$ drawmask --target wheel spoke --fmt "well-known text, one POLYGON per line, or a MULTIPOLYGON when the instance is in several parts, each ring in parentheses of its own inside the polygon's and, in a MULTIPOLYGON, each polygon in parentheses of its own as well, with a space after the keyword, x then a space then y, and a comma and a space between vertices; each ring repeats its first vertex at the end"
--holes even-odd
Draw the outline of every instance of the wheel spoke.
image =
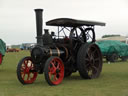
MULTIPOLYGON (((27 74, 23 72, 23 78, 22 76, 23 80, 25 78, 25 74, 27 74)), ((21 72, 21 74, 22 74, 22 73, 21 72)))
POLYGON ((97 52, 96 48, 92 53, 94 57, 95 53, 96 52, 97 52))
POLYGON ((89 62, 89 58, 84 58, 86 59, 84 60, 89 62))
POLYGON ((91 59, 91 55, 89 51, 88 50, 87 54, 89 61, 91 59))
POLYGON ((54 77, 54 81, 58 80, 59 79, 55 76, 58 74, 55 74, 54 77))
POLYGON ((53 62, 51 62, 53 68, 57 68, 55 66, 55 63, 53 62))
POLYGON ((52 66, 52 69, 51 67, 49 71, 53 74, 55 73, 56 69, 56 68, 53 62, 51 62, 52 66))
POLYGON ((28 73, 27 82, 30 78, 30 73, 28 73))
POLYGON ((98 72, 98 68, 94 66, 92 66, 93 69, 97 72, 98 72))
POLYGON ((32 62, 30 60, 30 64, 29 68, 32 69, 32 62))
POLYGON ((100 61, 100 58, 95 58, 94 61, 97 62, 95 61, 100 61))
POLYGON ((24 68, 22 65, 21 70, 25 70, 25 66, 24 68))
POLYGON ((29 60, 25 60, 24 63, 24 64, 27 69, 28 65, 27 67, 28 61, 29 60))
POLYGON ((50 73, 49 71, 49 77, 51 80, 52 75, 51 71, 50 73))
POLYGON ((57 69, 60 69, 60 62, 58 62, 57 67, 57 69))
POLYGON ((88 68, 90 65, 89 61, 88 64, 87 62, 85 68, 88 68))

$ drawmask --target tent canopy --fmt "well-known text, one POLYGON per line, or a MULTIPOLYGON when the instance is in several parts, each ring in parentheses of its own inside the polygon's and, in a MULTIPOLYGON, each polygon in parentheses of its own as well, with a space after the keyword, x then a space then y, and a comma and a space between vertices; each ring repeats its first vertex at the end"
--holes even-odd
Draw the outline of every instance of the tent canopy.
POLYGON ((5 42, 1 39, 0 40, 0 52, 4 57, 6 50, 6 46, 5 42))

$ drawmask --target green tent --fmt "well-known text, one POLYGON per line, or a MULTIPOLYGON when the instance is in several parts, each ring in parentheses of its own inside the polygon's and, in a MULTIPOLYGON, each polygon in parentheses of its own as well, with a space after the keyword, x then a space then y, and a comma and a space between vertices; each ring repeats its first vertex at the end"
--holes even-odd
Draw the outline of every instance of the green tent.
POLYGON ((0 52, 4 57, 6 50, 6 46, 5 42, 1 39, 0 40, 0 52))
POLYGON ((114 53, 118 54, 117 55, 121 57, 122 56, 128 56, 128 44, 123 43, 119 41, 113 40, 102 40, 104 41, 99 41, 95 43, 99 46, 99 47, 101 51, 104 56, 110 55, 114 53))

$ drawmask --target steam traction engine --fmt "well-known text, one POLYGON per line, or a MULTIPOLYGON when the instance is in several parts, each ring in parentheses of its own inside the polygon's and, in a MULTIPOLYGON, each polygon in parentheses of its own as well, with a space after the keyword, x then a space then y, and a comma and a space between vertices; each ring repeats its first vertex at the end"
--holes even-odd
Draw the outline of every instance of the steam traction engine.
POLYGON ((94 26, 97 25, 101 26, 105 26, 105 23, 100 22, 88 21, 83 21, 74 19, 66 18, 60 18, 51 20, 47 22, 46 21, 46 25, 51 26, 58 26, 58 32, 56 36, 55 32, 51 32, 51 34, 49 34, 49 29, 44 29, 44 33, 42 35, 42 13, 43 9, 35 9, 36 15, 37 35, 37 44, 31 51, 31 56, 24 57, 24 58, 19 61, 17 68, 17 76, 19 81, 23 84, 29 84, 33 83, 36 79, 38 74, 40 74, 44 73, 45 78, 49 85, 57 85, 61 83, 64 77, 68 77, 69 76, 74 72, 79 71, 81 77, 85 79, 91 79, 99 77, 100 74, 102 69, 102 57, 101 52, 99 48, 95 43, 95 37, 94 26))

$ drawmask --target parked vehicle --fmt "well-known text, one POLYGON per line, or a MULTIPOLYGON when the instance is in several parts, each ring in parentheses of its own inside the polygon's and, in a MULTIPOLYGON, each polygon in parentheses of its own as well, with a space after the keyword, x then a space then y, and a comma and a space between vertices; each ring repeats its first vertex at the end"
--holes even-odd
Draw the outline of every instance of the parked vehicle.
POLYGON ((6 52, 8 53, 9 52, 19 52, 20 50, 21 49, 13 48, 7 48, 6 52))
POLYGON ((104 40, 102 41, 98 41, 97 44, 99 47, 101 51, 103 56, 105 57, 107 61, 113 62, 117 61, 120 57, 122 60, 122 61, 126 61, 128 58, 128 44, 115 40, 104 40))
POLYGON ((31 51, 31 56, 29 56, 22 58, 18 64, 17 69, 17 76, 19 81, 23 84, 29 84, 33 83, 36 79, 38 74, 42 74, 44 71, 44 74, 45 78, 49 85, 57 85, 61 83, 64 77, 68 77, 69 76, 74 72, 79 71, 81 77, 85 79, 91 79, 99 77, 100 74, 102 69, 102 56, 101 52, 99 48, 95 43, 95 35, 94 26, 97 25, 101 26, 105 26, 105 23, 99 22, 89 21, 79 20, 67 18, 59 18, 51 20, 47 22, 46 23, 47 26, 57 26, 58 28, 57 34, 54 33, 56 32, 51 32, 51 34, 50 34, 48 29, 45 29, 43 35, 42 32, 42 9, 35 9, 36 14, 37 34, 37 44, 31 51))
POLYGON ((1 39, 0 40, 0 66, 2 64, 3 58, 5 55, 6 50, 6 46, 5 42, 1 39))

